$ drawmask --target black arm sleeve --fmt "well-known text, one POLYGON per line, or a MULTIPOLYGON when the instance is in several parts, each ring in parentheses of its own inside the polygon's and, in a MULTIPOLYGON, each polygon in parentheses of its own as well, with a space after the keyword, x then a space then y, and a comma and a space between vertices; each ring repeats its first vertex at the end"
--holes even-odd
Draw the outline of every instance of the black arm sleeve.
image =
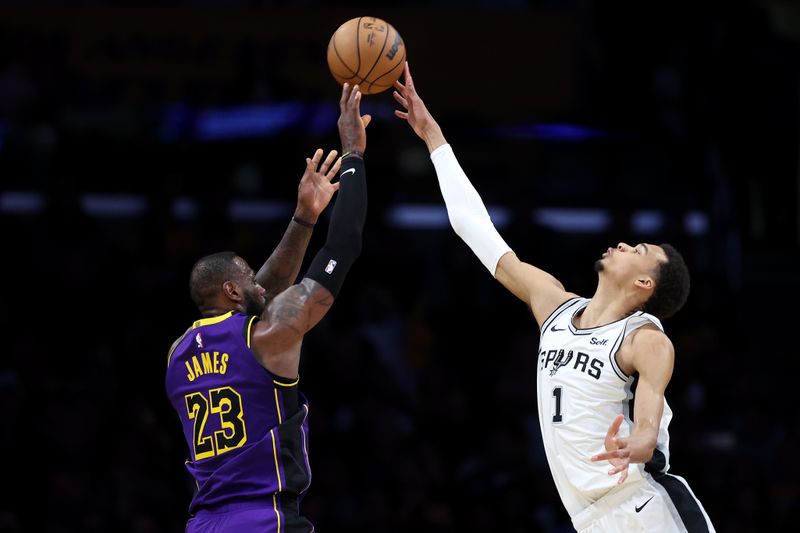
POLYGON ((340 187, 331 218, 326 242, 322 249, 317 253, 305 277, 315 280, 329 290, 335 298, 336 297, 352 264, 360 254, 362 246, 362 232, 366 217, 367 201, 367 191, 364 161, 357 157, 348 157, 342 161, 340 172, 340 187))

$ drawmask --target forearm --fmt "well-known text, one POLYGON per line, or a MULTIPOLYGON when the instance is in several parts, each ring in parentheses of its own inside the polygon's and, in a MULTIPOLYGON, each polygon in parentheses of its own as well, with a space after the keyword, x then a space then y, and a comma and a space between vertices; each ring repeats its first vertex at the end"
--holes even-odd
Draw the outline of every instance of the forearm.
POLYGON ((431 158, 435 167, 441 192, 446 205, 450 223, 456 233, 471 249, 493 276, 496 275, 497 264, 500 258, 511 249, 501 237, 492 223, 490 216, 481 198, 458 163, 450 145, 442 144, 431 153, 431 158))
MULTIPOLYGON (((267 260, 261 267, 256 275, 256 280, 266 291, 266 300, 270 300, 293 284, 297 277, 311 237, 314 230, 297 222, 293 219, 289 224, 279 244, 267 260)), ((299 217, 301 221, 310 222, 299 217)))
POLYGON ((362 245, 362 234, 367 212, 367 191, 364 162, 360 157, 349 157, 343 160, 340 172, 340 187, 330 221, 326 243, 313 260, 306 277, 315 280, 326 288, 336 297, 343 283, 346 273, 360 254, 362 245))

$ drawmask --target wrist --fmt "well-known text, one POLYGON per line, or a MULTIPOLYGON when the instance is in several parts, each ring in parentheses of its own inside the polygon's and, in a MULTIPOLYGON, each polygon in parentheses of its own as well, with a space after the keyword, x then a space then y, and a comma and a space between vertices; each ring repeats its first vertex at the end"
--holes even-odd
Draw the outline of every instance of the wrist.
POLYGON ((446 141, 440 127, 436 122, 432 121, 423 128, 421 136, 429 151, 432 152, 437 148, 442 145, 446 144, 446 141))
POLYGON ((356 148, 350 149, 344 149, 343 147, 343 152, 341 158, 343 160, 350 157, 355 157, 363 160, 364 156, 364 151, 356 148))
POLYGON ((292 221, 304 227, 313 228, 317 221, 318 217, 312 213, 297 209, 294 213, 292 217, 292 221))

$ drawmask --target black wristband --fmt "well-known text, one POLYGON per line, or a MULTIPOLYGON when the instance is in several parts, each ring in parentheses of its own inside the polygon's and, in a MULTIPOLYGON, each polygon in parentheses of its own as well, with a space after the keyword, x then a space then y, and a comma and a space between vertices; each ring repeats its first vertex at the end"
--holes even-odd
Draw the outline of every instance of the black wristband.
POLYGON ((314 228, 315 224, 306 221, 296 217, 297 216, 292 216, 292 221, 302 226, 309 228, 314 228))

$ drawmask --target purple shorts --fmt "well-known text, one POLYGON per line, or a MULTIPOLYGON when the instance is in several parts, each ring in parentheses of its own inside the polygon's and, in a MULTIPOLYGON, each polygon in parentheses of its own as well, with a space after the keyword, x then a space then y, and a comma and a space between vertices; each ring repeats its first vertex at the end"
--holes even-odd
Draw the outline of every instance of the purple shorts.
MULTIPOLYGON (((211 533, 234 532, 260 532, 269 533, 278 531, 278 516, 274 509, 256 508, 250 508, 218 513, 201 512, 189 520, 186 527, 186 533, 211 533)), ((280 525, 282 531, 284 523, 280 525)))

